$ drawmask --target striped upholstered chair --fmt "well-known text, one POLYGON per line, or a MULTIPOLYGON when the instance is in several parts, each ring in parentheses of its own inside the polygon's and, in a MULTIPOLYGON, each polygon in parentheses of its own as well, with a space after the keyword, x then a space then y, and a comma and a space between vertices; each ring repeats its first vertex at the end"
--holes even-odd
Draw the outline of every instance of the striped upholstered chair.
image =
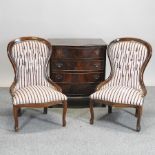
POLYGON ((43 107, 47 112, 47 107, 53 105, 59 104, 63 104, 63 126, 67 125, 66 124, 66 119, 65 121, 66 116, 67 106, 67 97, 63 94, 61 92, 61 88, 58 86, 52 81, 50 79, 48 75, 48 64, 52 51, 51 45, 45 40, 40 38, 32 37, 23 37, 21 38, 13 41, 8 44, 8 55, 14 69, 15 75, 14 81, 10 88, 10 92, 12 96, 13 110, 15 122, 15 131, 19 130, 18 129, 18 114, 21 108, 24 107, 34 107, 38 108, 43 107))
POLYGON ((110 43, 107 49, 108 56, 110 61, 111 68, 111 72, 109 78, 99 84, 96 89, 96 92, 90 95, 90 109, 91 115, 90 124, 93 124, 94 120, 94 118, 93 105, 94 101, 108 105, 108 113, 112 113, 112 106, 115 107, 132 107, 136 109, 136 111, 135 115, 137 118, 137 128, 136 126, 137 131, 140 131, 140 121, 142 113, 142 109, 144 100, 144 95, 145 97, 147 93, 143 80, 143 73, 149 60, 150 60, 152 51, 151 46, 146 42, 142 40, 134 38, 122 38, 114 40, 110 43))

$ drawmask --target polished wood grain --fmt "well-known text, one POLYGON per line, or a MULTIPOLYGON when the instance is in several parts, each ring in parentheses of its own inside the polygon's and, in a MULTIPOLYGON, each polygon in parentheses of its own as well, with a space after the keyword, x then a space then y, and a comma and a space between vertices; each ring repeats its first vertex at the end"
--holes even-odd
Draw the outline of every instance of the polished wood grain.
POLYGON ((50 44, 51 42, 52 48, 52 54, 50 62, 50 75, 51 79, 59 85, 61 86, 62 90, 62 92, 68 96, 69 100, 69 105, 74 106, 84 106, 88 105, 88 98, 91 93, 95 91, 96 86, 102 81, 105 79, 106 56, 106 49, 107 47, 105 42, 101 39, 49 39, 50 44), (77 101, 77 98, 80 99, 79 103, 75 102, 75 98, 77 101), (87 102, 86 100, 87 97, 87 102))
POLYGON ((100 47, 94 46, 96 47, 92 46, 88 46, 90 47, 85 46, 81 47, 80 46, 76 47, 77 46, 71 47, 67 46, 59 47, 56 46, 56 47, 52 45, 53 49, 53 51, 52 57, 54 57, 56 59, 72 59, 76 60, 83 59, 81 60, 85 59, 87 60, 91 59, 89 60, 99 59, 103 59, 104 55, 104 52, 101 52, 106 50, 106 46, 100 47), (54 52, 55 50, 58 52, 54 52))
POLYGON ((92 72, 88 73, 90 72, 85 73, 81 72, 83 73, 75 72, 74 73, 68 72, 64 72, 58 71, 56 72, 57 71, 53 72, 51 76, 52 76, 52 78, 55 82, 70 83, 77 83, 75 82, 79 81, 79 84, 84 83, 86 83, 86 81, 90 83, 96 82, 100 82, 103 78, 101 78, 105 76, 106 75, 102 72, 92 72))
POLYGON ((51 68, 53 72, 56 71, 60 70, 61 71, 67 71, 65 72, 70 71, 68 72, 73 71, 71 72, 78 71, 95 71, 93 70, 103 71, 104 69, 104 64, 105 64, 104 60, 94 60, 93 56, 91 60, 86 59, 84 60, 76 60, 76 62, 74 58, 74 60, 70 59, 69 60, 67 59, 54 59, 52 60, 53 66, 52 64, 51 68))

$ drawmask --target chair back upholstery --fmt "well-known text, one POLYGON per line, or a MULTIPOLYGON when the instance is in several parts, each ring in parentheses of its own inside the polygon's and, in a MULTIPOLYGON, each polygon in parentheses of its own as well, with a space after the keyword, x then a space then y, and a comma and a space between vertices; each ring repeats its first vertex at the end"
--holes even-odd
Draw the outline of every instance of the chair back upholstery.
POLYGON ((14 40, 8 44, 8 55, 12 64, 14 68, 15 74, 15 88, 16 90, 24 87, 31 86, 39 85, 42 86, 49 86, 49 81, 48 83, 46 76, 47 78, 46 72, 47 74, 47 68, 50 56, 51 56, 52 49, 51 51, 51 45, 45 40, 40 38, 32 37, 22 37, 22 38, 14 40))
POLYGON ((151 56, 151 46, 146 42, 142 40, 134 38, 122 38, 114 40, 110 43, 107 50, 111 66, 111 74, 109 80, 109 81, 106 86, 123 86, 130 87, 136 89, 143 89, 144 86, 145 88, 143 81, 143 73, 148 62, 151 56))

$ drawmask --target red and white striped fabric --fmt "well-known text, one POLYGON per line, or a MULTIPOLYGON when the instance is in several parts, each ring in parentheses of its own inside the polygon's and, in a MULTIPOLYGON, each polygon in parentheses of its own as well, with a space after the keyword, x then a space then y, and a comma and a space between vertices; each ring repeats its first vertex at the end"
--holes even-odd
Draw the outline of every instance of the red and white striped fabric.
POLYGON ((28 40, 26 41, 20 42, 15 44, 12 48, 11 56, 14 61, 16 65, 16 74, 17 82, 14 91, 15 96, 13 98, 13 104, 39 103, 48 102, 49 102, 57 100, 67 100, 67 97, 61 93, 55 90, 53 86, 46 80, 45 75, 45 68, 47 64, 47 62, 51 54, 46 44, 36 40, 28 40))
POLYGON ((147 56, 147 48, 141 43, 134 41, 117 41, 119 42, 114 42, 109 45, 108 50, 109 48, 108 53, 111 64, 112 65, 113 77, 108 83, 102 86, 100 90, 91 95, 90 98, 95 99, 103 99, 111 102, 115 102, 127 104, 135 104, 140 105, 144 102, 143 101, 141 86, 139 81, 140 77, 140 71, 143 64, 147 56))

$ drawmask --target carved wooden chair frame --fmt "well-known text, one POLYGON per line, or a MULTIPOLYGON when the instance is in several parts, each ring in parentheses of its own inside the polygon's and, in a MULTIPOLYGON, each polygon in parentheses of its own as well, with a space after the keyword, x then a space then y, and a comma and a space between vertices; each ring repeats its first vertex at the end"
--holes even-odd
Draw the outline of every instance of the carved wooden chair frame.
MULTIPOLYGON (((52 85, 54 86, 57 91, 62 92, 62 90, 57 84, 53 82, 47 74, 47 70, 49 61, 52 51, 52 47, 50 43, 46 40, 41 38, 35 37, 22 37, 18 39, 16 39, 14 40, 9 43, 7 47, 8 56, 13 67, 15 76, 14 79, 14 80, 10 88, 10 93, 13 98, 14 94, 14 89, 17 83, 17 79, 16 72, 17 71, 16 64, 13 59, 11 54, 12 50, 12 47, 16 44, 20 43, 24 41, 38 41, 43 43, 47 46, 49 50, 49 54, 47 60, 45 64, 45 69, 44 76, 47 81, 52 85)), ((53 106, 59 104, 61 102, 63 103, 63 107, 62 124, 64 126, 66 126, 66 118, 67 106, 67 102, 66 100, 62 101, 63 100, 59 101, 54 101, 46 103, 29 104, 25 104, 13 105, 13 114, 15 122, 15 131, 18 131, 18 116, 22 115, 21 114, 21 108, 25 107, 40 108, 44 107, 44 114, 47 114, 47 109, 49 106, 53 106)))
MULTIPOLYGON (((93 106, 94 102, 96 102, 102 104, 108 105, 108 113, 112 113, 112 107, 127 108, 134 108, 136 109, 135 114, 136 118, 137 116, 137 121, 136 130, 139 131, 140 131, 141 127, 140 124, 142 113, 143 106, 134 105, 128 104, 123 104, 117 103, 101 100, 94 99, 96 100, 90 99, 90 112, 91 116, 90 120, 90 124, 93 124, 94 122, 94 113, 93 106)), ((144 96, 146 96, 147 92, 146 88, 143 81, 143 75, 146 67, 152 55, 152 49, 151 45, 147 42, 143 40, 136 38, 120 38, 112 41, 109 45, 107 49, 107 53, 109 52, 109 48, 111 44, 121 41, 135 41, 143 44, 147 49, 147 56, 145 61, 144 61, 140 71, 139 80, 143 95, 144 96)), ((96 87, 96 91, 100 90, 101 87, 106 84, 112 79, 114 75, 114 71, 112 69, 112 64, 110 60, 110 65, 111 69, 110 75, 106 80, 102 82, 96 87)), ((110 59, 110 57, 108 54, 109 61, 110 59)))

